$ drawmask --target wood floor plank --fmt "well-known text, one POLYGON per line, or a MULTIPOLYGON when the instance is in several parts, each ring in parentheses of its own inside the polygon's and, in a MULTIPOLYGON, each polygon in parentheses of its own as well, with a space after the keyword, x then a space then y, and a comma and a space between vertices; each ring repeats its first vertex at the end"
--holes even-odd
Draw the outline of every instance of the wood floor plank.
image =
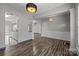
MULTIPOLYGON (((56 39, 45 37, 40 37, 38 38, 37 38, 33 40, 31 40, 27 42, 26 41, 21 43, 19 43, 15 45, 6 47, 6 49, 2 51, 0 51, 0 55, 2 55, 6 56, 4 55, 9 56, 70 56, 71 54, 71 52, 69 50, 70 46, 70 42, 68 41, 56 39)), ((72 52, 72 54, 73 54, 73 53, 72 52)))

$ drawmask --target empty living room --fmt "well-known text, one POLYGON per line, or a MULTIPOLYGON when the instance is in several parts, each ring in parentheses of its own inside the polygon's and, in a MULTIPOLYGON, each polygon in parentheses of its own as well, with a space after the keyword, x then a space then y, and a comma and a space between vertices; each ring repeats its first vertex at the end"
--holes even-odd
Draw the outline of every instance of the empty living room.
POLYGON ((77 3, 0 3, 0 56, 78 56, 79 54, 79 40, 78 36, 79 32, 79 4, 77 3))

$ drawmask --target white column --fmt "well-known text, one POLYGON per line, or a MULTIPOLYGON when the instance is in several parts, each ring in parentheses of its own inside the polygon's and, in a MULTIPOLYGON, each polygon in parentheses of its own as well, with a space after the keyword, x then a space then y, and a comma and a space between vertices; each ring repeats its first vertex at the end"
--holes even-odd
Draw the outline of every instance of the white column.
POLYGON ((71 8, 73 9, 70 9, 70 40, 71 38, 70 43, 70 49, 71 51, 75 51, 76 45, 75 40, 76 42, 75 35, 75 8, 71 8))
POLYGON ((32 39, 34 39, 34 23, 32 21, 32 39))

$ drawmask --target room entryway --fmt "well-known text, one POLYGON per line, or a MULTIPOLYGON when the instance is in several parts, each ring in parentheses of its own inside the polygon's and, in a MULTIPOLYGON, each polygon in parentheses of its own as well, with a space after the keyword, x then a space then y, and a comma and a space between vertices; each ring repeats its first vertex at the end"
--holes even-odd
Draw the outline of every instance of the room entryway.
POLYGON ((5 13, 5 45, 7 46, 8 44, 8 46, 12 45, 17 44, 18 40, 17 41, 18 36, 17 31, 18 33, 18 27, 17 22, 18 24, 18 20, 17 16, 10 13, 5 13))

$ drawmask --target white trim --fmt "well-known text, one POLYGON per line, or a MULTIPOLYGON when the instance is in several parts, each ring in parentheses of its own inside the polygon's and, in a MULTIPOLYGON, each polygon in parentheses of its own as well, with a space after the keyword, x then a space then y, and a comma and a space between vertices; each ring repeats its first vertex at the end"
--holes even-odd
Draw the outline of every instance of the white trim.
POLYGON ((77 53, 79 57, 79 47, 75 48, 77 49, 77 53))
POLYGON ((71 48, 68 50, 73 52, 78 50, 75 48, 71 48))
POLYGON ((4 46, 0 46, 0 48, 2 48, 6 47, 5 44, 4 46))

